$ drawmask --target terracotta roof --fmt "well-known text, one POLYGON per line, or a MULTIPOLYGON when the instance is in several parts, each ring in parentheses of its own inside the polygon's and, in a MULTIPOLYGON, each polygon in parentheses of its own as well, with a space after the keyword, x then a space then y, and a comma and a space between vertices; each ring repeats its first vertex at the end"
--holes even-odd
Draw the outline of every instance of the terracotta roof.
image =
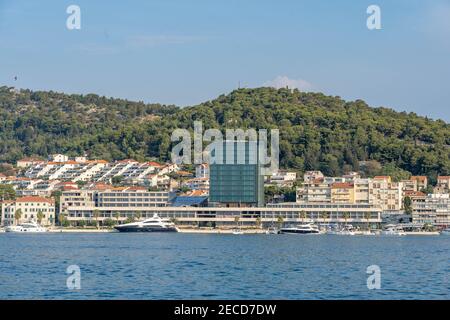
POLYGON ((38 196, 24 196, 26 197, 21 197, 16 199, 16 202, 44 202, 52 204, 54 203, 54 200, 52 199, 42 197, 38 196))
POLYGON ((182 196, 203 196, 208 194, 208 191, 204 190, 192 190, 182 194, 182 196))
POLYGON ((69 185, 65 185, 67 186, 62 186, 62 190, 65 191, 74 190, 78 190, 78 187, 69 185))
POLYGON ((147 162, 147 164, 148 164, 155 167, 162 167, 162 165, 156 162, 147 162))
POLYGON ((339 189, 348 188, 353 188, 353 184, 349 183, 333 183, 332 186, 332 188, 341 188, 339 189))
POLYGON ((405 194, 406 196, 419 197, 426 196, 426 194, 422 192, 418 191, 406 191, 405 194))
POLYGON ((438 176, 437 180, 438 179, 441 179, 446 180, 450 179, 450 176, 438 176))
POLYGON ((130 191, 143 191, 145 190, 146 192, 147 188, 140 186, 131 186, 133 187, 128 187, 125 189, 123 190, 130 191))
POLYGON ((136 160, 132 159, 125 159, 117 161, 119 163, 128 163, 137 162, 136 160))
POLYGON ((108 162, 108 161, 100 159, 98 160, 88 160, 85 162, 89 164, 92 163, 102 163, 107 164, 108 162))
POLYGON ((409 179, 414 180, 423 181, 427 180, 427 177, 425 176, 411 176, 411 178, 409 179))

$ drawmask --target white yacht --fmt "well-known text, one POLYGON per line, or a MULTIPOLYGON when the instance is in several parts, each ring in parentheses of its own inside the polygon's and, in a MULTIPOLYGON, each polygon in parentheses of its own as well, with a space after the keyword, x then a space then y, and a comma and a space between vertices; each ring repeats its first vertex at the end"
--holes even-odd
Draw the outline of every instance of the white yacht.
POLYGON ((400 226, 393 225, 391 224, 392 225, 387 225, 385 229, 381 231, 381 235, 389 235, 398 236, 402 236, 406 235, 406 232, 404 232, 402 227, 400 226))
POLYGON ((294 227, 285 227, 280 229, 280 233, 283 234, 319 234, 320 232, 317 226, 310 223, 306 224, 301 224, 294 227))
POLYGON ((233 229, 232 232, 232 234, 237 235, 242 235, 245 233, 240 229, 233 229))
POLYGON ((18 225, 12 226, 8 226, 5 228, 5 232, 27 233, 38 233, 47 232, 48 230, 35 222, 31 221, 32 222, 23 223, 18 225))
POLYGON ((156 213, 152 218, 141 221, 123 224, 117 225, 113 228, 121 232, 177 232, 179 231, 175 224, 168 219, 164 219, 160 218, 156 213))
POLYGON ((340 235, 354 235, 356 234, 354 230, 352 225, 345 225, 344 227, 333 230, 331 230, 327 231, 327 234, 340 235))

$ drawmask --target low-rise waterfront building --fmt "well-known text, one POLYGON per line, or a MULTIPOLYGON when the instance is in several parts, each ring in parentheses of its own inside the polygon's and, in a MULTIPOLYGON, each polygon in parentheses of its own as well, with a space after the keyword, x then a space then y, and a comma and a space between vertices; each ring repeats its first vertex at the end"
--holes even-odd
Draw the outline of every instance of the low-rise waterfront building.
POLYGON ((55 224, 55 204, 54 199, 35 196, 26 196, 24 197, 20 197, 15 200, 7 200, 3 201, 1 211, 1 221, 3 226, 14 225, 30 221, 37 221, 46 226, 55 224))

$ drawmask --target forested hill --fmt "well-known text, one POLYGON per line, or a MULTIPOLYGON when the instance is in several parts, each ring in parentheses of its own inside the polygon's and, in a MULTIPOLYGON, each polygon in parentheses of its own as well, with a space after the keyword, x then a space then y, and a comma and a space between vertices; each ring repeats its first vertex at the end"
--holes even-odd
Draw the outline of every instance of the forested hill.
POLYGON ((318 169, 329 175, 339 174, 352 170, 361 170, 369 174, 385 173, 400 177, 416 174, 425 174, 433 178, 438 174, 450 175, 450 125, 441 120, 431 120, 412 113, 398 112, 385 108, 372 108, 360 100, 351 102, 318 93, 304 93, 297 90, 262 88, 237 90, 196 106, 183 108, 101 97, 94 95, 69 95, 52 92, 15 91, 7 87, 0 87, 0 161, 14 161, 21 157, 34 155, 45 156, 55 152, 73 155, 87 153, 90 157, 103 158, 108 160, 130 158, 139 160, 152 159, 167 160, 171 146, 170 135, 174 128, 192 128, 193 120, 202 120, 204 129, 213 128, 233 128, 280 129, 281 163, 283 167, 300 171, 318 169))

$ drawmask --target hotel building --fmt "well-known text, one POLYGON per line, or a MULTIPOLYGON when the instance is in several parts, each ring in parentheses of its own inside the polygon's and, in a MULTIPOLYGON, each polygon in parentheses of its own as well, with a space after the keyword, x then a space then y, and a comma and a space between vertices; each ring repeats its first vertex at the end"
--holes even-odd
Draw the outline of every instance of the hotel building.
POLYGON ((20 197, 15 200, 6 200, 2 202, 1 215, 1 222, 3 226, 13 225, 18 224, 32 220, 33 221, 39 221, 38 213, 42 212, 42 219, 40 222, 43 226, 53 225, 55 221, 55 203, 53 199, 36 196, 26 196, 24 197, 20 197), (18 210, 20 210, 21 214, 20 218, 17 222, 15 215, 18 210))

